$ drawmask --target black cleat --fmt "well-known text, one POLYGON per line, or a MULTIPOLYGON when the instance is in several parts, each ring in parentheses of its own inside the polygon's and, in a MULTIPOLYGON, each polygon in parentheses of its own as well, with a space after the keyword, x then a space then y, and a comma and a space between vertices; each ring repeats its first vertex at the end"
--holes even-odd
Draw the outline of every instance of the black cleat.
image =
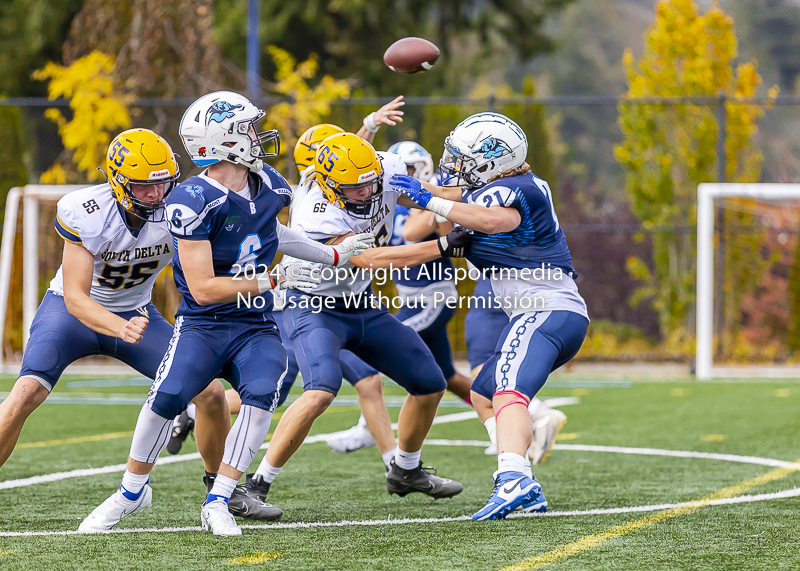
POLYGON ((265 482, 261 475, 247 474, 245 484, 237 486, 230 498, 228 506, 230 513, 236 516, 261 521, 278 521, 283 513, 282 509, 264 501, 270 488, 270 483, 265 482))
POLYGON ((203 482, 207 488, 207 494, 210 494, 214 485, 217 474, 209 474, 207 471, 203 478, 203 482))
POLYGON ((179 453, 185 440, 193 429, 195 424, 194 420, 189 417, 187 412, 185 411, 174 420, 170 439, 167 445, 167 450, 170 454, 174 455, 179 453))
POLYGON ((421 461, 417 468, 409 470, 398 467, 393 458, 390 462, 390 467, 386 475, 386 484, 389 494, 396 494, 402 497, 410 493, 419 492, 436 499, 453 497, 463 490, 462 484, 453 480, 439 477, 435 475, 435 469, 429 467, 423 468, 421 461), (427 471, 434 470, 434 475, 427 471))

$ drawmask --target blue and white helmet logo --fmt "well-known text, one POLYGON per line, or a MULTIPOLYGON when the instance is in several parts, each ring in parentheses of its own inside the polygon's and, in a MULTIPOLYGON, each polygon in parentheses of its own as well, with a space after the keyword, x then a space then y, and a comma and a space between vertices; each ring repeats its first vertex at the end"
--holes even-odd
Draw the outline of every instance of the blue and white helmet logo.
POLYGON ((239 104, 233 105, 224 101, 216 101, 208 110, 206 116, 206 126, 212 121, 220 123, 226 119, 233 117, 235 114, 232 112, 239 109, 243 109, 243 105, 239 104))
POLYGON ((482 144, 480 149, 471 152, 474 153, 484 153, 483 158, 489 159, 498 158, 511 151, 506 144, 502 141, 493 137, 488 137, 482 144))

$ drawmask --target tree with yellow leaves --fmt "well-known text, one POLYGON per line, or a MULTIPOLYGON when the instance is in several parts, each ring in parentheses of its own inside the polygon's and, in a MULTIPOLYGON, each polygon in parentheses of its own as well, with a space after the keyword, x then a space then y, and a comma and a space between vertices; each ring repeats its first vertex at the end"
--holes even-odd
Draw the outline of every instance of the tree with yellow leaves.
MULTIPOLYGON (((718 167, 717 146, 720 135, 716 107, 707 105, 689 104, 644 105, 627 103, 646 97, 724 97, 726 120, 725 144, 726 176, 727 182, 755 182, 759 180, 762 157, 752 143, 763 109, 751 103, 743 104, 736 101, 754 97, 761 82, 755 60, 734 66, 738 45, 732 18, 721 10, 716 0, 704 15, 693 0, 662 0, 657 3, 655 21, 645 33, 644 53, 638 61, 628 49, 623 58, 629 86, 625 99, 619 106, 619 123, 625 139, 615 150, 616 158, 626 172, 626 189, 631 199, 632 209, 640 218, 645 229, 661 229, 653 233, 653 270, 637 257, 628 260, 628 269, 644 284, 631 301, 635 304, 648 297, 658 313, 662 338, 669 348, 686 348, 694 304, 696 241, 694 233, 664 232, 664 228, 696 224, 696 193, 698 183, 716 180, 718 167)), ((769 97, 777 96, 777 90, 772 88, 769 97)))
MULTIPOLYGON (((48 95, 51 100, 61 97, 69 98, 72 117, 70 121, 56 108, 48 108, 44 115, 56 123, 65 148, 72 154, 72 160, 79 171, 83 172, 89 181, 101 180, 103 175, 94 169, 104 164, 104 156, 113 134, 132 125, 128 107, 132 99, 115 91, 113 79, 114 59, 110 56, 100 52, 92 52, 66 67, 50 62, 32 75, 34 79, 45 81, 49 79, 48 95)), ((43 183, 62 184, 76 181, 77 174, 72 167, 65 165, 64 160, 60 159, 40 177, 43 183)))
POLYGON ((279 95, 290 97, 290 101, 278 103, 270 108, 266 120, 269 127, 278 129, 282 142, 282 153, 287 167, 284 172, 294 174, 292 154, 297 139, 309 127, 323 122, 331 114, 331 101, 349 97, 350 87, 346 81, 334 79, 325 74, 314 88, 309 85, 309 80, 315 79, 319 68, 317 57, 313 54, 306 60, 298 64, 296 59, 288 52, 275 46, 269 46, 268 50, 276 65, 275 82, 274 91, 279 95))

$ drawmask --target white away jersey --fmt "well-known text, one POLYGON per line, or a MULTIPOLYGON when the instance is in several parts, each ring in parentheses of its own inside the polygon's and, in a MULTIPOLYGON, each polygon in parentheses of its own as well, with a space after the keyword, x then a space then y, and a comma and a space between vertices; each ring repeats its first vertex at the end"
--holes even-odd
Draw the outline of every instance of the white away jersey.
MULTIPOLYGON (((150 300, 153 285, 157 276, 170 261, 173 254, 172 239, 166 222, 147 222, 137 232, 128 226, 108 184, 102 184, 68 193, 57 202, 56 232, 67 241, 84 246, 94 257, 94 267, 90 297, 112 312, 130 311, 146 305, 150 300)), ((60 267, 48 289, 63 296, 63 268, 60 267)))
MULTIPOLYGON (((295 191, 294 198, 301 197, 299 202, 292 203, 291 227, 314 240, 326 243, 332 242, 340 236, 352 233, 372 232, 375 237, 375 247, 388 245, 393 233, 394 212, 398 197, 402 195, 390 185, 391 177, 395 174, 407 174, 406 165, 398 155, 378 151, 378 155, 382 158, 383 178, 382 202, 377 214, 372 219, 362 219, 353 217, 345 210, 337 207, 326 199, 316 182, 307 180, 302 191, 295 191)), ((281 264, 299 263, 322 270, 328 268, 322 273, 323 281, 311 294, 340 297, 352 293, 358 294, 365 291, 372 281, 368 271, 362 271, 348 262, 342 267, 349 270, 347 279, 342 278, 344 273, 340 267, 338 274, 340 279, 336 279, 336 269, 322 264, 316 264, 285 256, 281 264)))

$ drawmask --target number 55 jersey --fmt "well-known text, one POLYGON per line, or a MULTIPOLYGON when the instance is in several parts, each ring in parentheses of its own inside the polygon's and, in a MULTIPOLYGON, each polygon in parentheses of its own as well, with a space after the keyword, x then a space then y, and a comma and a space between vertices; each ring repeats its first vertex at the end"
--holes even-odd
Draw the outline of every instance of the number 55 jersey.
MULTIPOLYGON (((55 227, 58 234, 65 240, 82 246, 94 256, 94 264, 90 297, 112 312, 125 312, 145 306, 150 302, 153 285, 158 274, 171 261, 173 253, 172 239, 166 222, 148 222, 137 228, 130 227, 108 184, 103 184, 71 192, 58 200, 55 227)), ((63 270, 60 266, 48 289, 63 297, 63 270)))

